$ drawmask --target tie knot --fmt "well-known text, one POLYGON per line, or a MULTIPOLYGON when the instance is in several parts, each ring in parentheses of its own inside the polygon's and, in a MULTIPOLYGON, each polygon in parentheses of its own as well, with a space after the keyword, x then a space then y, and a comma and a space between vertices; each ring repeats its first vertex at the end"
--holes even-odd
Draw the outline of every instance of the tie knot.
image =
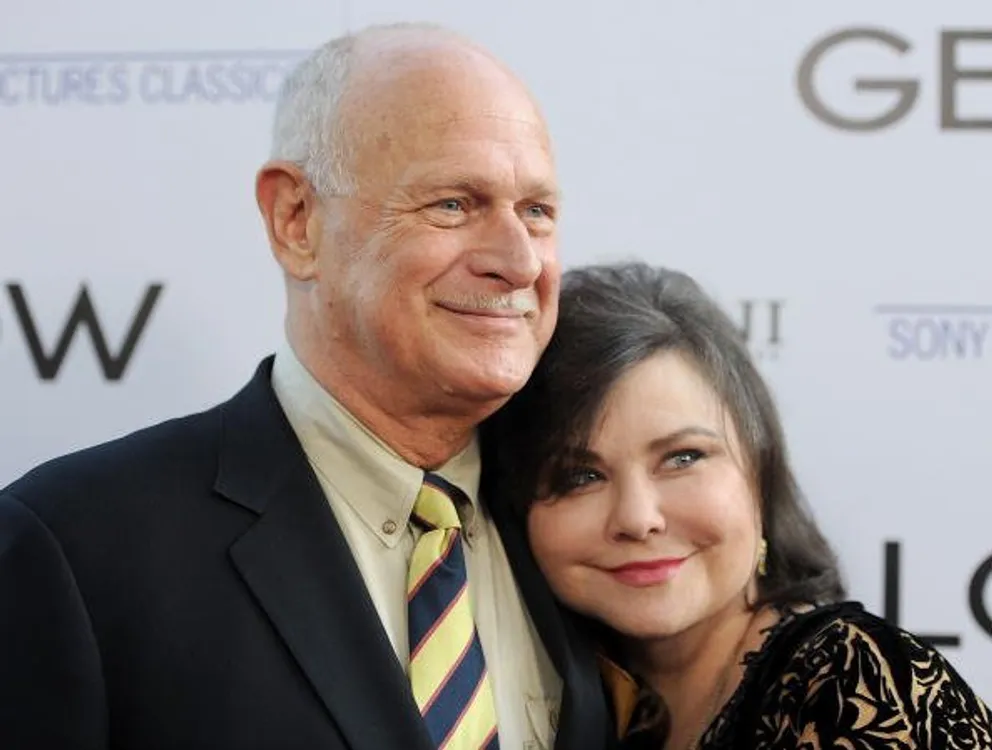
POLYGON ((461 499, 465 496, 459 489, 436 474, 425 473, 424 481, 416 499, 413 510, 414 518, 426 526, 437 529, 452 529, 461 527, 460 521, 455 504, 456 499, 461 499))

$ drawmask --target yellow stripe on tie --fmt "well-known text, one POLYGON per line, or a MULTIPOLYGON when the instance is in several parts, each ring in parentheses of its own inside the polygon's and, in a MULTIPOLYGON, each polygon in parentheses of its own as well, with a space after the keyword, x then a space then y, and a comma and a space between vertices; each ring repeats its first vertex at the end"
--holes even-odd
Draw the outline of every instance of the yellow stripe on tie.
POLYGON ((422 487, 415 502, 414 512, 432 526, 438 529, 450 529, 461 528, 460 520, 453 502, 446 493, 430 484, 425 483, 422 487))
POLYGON ((408 598, 417 592, 427 576, 441 562, 451 545, 457 542, 457 534, 450 532, 442 532, 434 531, 424 535, 415 547, 411 556, 408 575, 408 598), (425 539, 428 535, 434 538, 425 539))
POLYGON ((423 647, 416 655, 410 666, 418 674, 418 679, 412 685, 415 701, 422 712, 429 709, 438 691, 447 681, 453 673, 452 662, 457 664, 465 655, 472 643, 473 630, 464 631, 459 627, 446 628, 443 624, 435 633, 436 637, 428 638, 423 647))
POLYGON ((424 527, 411 555, 407 586, 410 654, 409 677, 413 695, 435 747, 447 750, 491 750, 498 747, 495 707, 484 656, 473 618, 458 515, 453 496, 465 497, 462 492, 439 477, 427 475, 414 505, 412 521, 424 527))
POLYGON ((496 728, 496 718, 490 681, 485 673, 476 692, 472 697, 466 710, 445 742, 440 747, 446 750, 454 750, 458 748, 482 748, 496 728))

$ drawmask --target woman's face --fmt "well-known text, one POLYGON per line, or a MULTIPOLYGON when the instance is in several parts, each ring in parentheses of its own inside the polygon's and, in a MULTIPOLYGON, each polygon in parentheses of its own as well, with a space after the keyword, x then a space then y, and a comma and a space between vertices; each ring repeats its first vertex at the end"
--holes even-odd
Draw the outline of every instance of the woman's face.
POLYGON ((742 604, 756 567, 760 534, 760 513, 733 423, 723 404, 697 370, 680 354, 664 351, 634 366, 617 381, 606 398, 590 439, 588 455, 579 457, 559 483, 560 493, 538 501, 529 512, 528 535, 538 563, 558 597, 570 607, 602 621, 624 635, 645 640, 673 636, 737 603, 742 604))

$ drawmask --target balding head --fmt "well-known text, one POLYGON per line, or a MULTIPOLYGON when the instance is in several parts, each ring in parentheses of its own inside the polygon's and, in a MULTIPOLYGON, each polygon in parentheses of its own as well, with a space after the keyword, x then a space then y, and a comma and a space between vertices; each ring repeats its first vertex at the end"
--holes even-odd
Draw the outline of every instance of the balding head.
POLYGON ((448 31, 432 27, 404 26, 371 29, 331 43, 312 55, 289 79, 277 113, 274 158, 258 174, 257 193, 273 251, 287 279, 289 342, 306 367, 348 410, 409 461, 425 467, 438 465, 467 443, 475 426, 523 385, 548 341, 556 319, 558 282, 557 243, 558 188, 548 135, 538 108, 522 83, 486 50, 448 31))
POLYGON ((524 85, 505 65, 477 43, 444 27, 428 24, 395 24, 372 27, 332 40, 309 55, 285 80, 276 109, 271 157, 300 165, 320 195, 353 194, 357 187, 358 160, 381 159, 385 152, 397 146, 395 133, 417 136, 410 128, 427 127, 462 116, 466 97, 475 110, 490 109, 494 116, 516 116, 528 110, 535 123, 545 128, 538 107, 524 85))

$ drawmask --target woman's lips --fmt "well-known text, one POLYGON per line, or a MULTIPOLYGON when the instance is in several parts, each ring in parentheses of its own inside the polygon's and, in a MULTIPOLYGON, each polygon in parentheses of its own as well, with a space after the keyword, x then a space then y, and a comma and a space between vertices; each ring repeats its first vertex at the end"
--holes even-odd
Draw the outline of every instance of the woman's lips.
POLYGON ((660 558, 653 560, 633 562, 607 569, 607 572, 620 582, 630 586, 641 587, 656 585, 670 581, 676 575, 687 558, 681 557, 679 558, 660 558))

